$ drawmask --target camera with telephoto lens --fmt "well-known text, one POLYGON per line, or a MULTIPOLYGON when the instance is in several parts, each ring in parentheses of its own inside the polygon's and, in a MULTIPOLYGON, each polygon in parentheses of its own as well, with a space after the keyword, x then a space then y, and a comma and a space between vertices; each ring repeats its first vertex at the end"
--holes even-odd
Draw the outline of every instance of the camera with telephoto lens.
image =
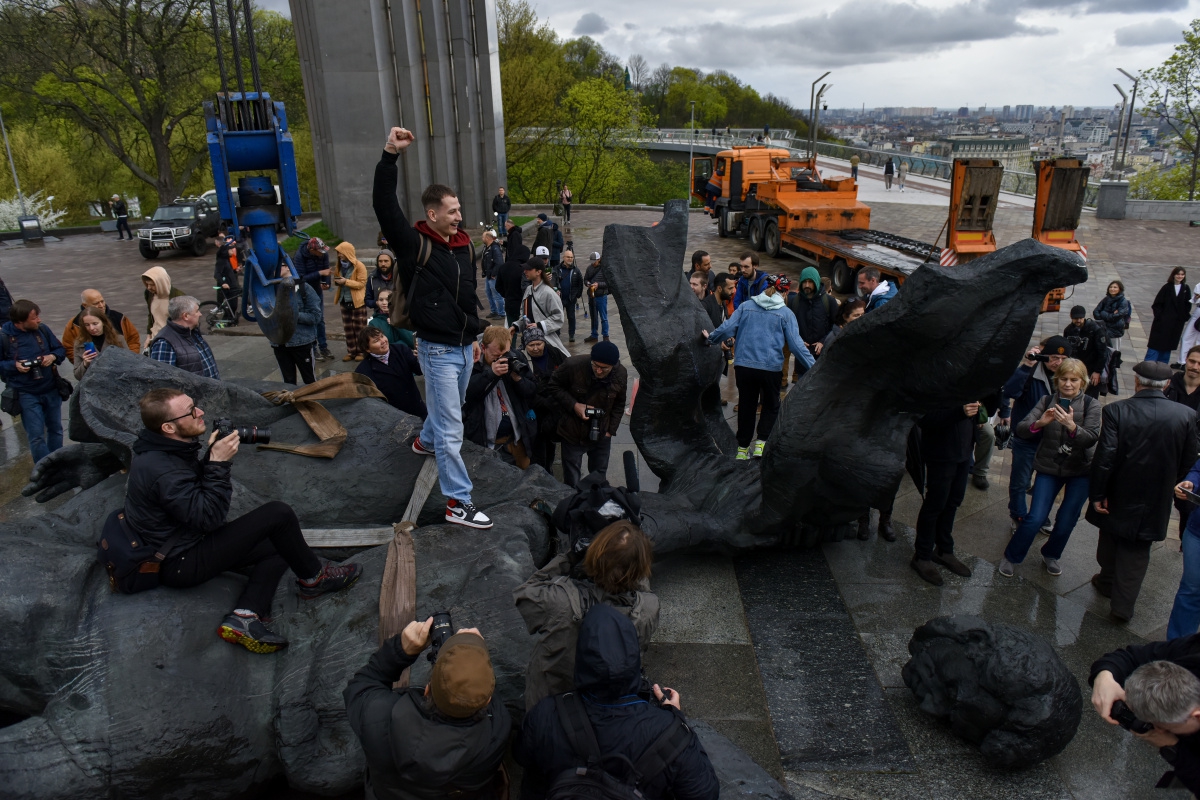
POLYGON ((43 376, 40 359, 23 359, 16 362, 30 371, 31 378, 36 381, 41 380, 43 376))
POLYGON ((430 662, 436 661, 441 647, 453 634, 453 626, 451 616, 448 611, 440 611, 432 614, 432 624, 429 636, 429 643, 430 649, 427 657, 430 662))
POLYGON ((604 415, 604 411, 602 409, 587 407, 584 412, 585 416, 590 422, 588 437, 590 441, 594 442, 598 441, 601 435, 601 421, 604 415))
POLYGON ((1120 726, 1132 732, 1142 734, 1148 733, 1155 728, 1153 724, 1139 719, 1123 700, 1115 700, 1110 711, 1111 718, 1117 721, 1120 726))
POLYGON ((1026 357, 1035 362, 1048 363, 1051 357, 1042 353, 1028 353, 1026 357))
POLYGON ((246 426, 235 426, 229 418, 214 420, 213 426, 220 438, 236 432, 242 444, 268 444, 271 439, 271 431, 270 427, 246 426))

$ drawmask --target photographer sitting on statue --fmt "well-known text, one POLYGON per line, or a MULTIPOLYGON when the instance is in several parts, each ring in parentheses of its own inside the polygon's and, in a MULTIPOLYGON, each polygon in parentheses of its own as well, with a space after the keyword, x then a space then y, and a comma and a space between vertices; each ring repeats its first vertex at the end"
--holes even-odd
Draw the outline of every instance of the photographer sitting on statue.
MULTIPOLYGON (((163 387, 147 392, 139 402, 143 428, 133 446, 123 514, 113 513, 105 527, 105 542, 113 542, 121 533, 156 549, 158 583, 171 588, 195 587, 228 570, 251 566, 250 578, 232 610, 218 628, 219 637, 258 653, 272 653, 288 645, 286 640, 266 627, 278 582, 290 567, 297 577, 297 593, 305 600, 350 587, 363 572, 359 564, 323 565, 305 541, 296 514, 285 502, 271 501, 234 520, 226 521, 232 497, 231 464, 242 442, 258 434, 258 429, 230 430, 219 420, 208 440, 209 450, 202 458, 200 438, 207 432, 204 411, 185 393, 163 387)), ((130 593, 149 586, 121 584, 125 578, 109 570, 114 587, 130 593)))
POLYGON ((349 683, 343 694, 350 725, 360 741, 366 758, 366 797, 376 800, 430 800, 453 797, 475 800, 507 800, 507 779, 501 768, 512 725, 506 706, 494 699, 495 677, 487 646, 477 628, 463 628, 451 636, 452 620, 444 611, 421 622, 410 622, 400 634, 387 639, 349 683), (433 664, 427 686, 393 690, 393 686, 430 645, 433 664))

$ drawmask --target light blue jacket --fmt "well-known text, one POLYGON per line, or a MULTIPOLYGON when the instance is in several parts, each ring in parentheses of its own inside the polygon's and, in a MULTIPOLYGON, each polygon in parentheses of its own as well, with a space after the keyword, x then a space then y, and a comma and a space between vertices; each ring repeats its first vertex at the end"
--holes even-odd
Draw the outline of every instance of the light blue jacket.
POLYGON ((709 335, 709 344, 717 344, 731 337, 736 337, 734 365, 775 372, 783 370, 783 347, 785 343, 806 369, 813 367, 814 358, 800 336, 795 316, 785 305, 783 298, 777 293, 768 296, 764 293, 751 298, 737 307, 733 315, 709 335))

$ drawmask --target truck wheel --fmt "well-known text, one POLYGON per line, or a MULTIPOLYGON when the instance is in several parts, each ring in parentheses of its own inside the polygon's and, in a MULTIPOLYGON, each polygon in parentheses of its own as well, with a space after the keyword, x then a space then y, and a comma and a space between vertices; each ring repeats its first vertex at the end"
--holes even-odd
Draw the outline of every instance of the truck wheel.
POLYGON ((856 271, 848 265, 845 259, 839 258, 833 262, 831 270, 831 281, 833 290, 840 294, 854 294, 856 287, 856 271))
POLYGON ((199 231, 198 231, 193 234, 192 241, 192 252, 194 256, 198 257, 202 256, 206 253, 208 242, 207 238, 199 231))
POLYGON ((726 221, 726 213, 723 211, 719 211, 717 215, 718 229, 718 236, 721 238, 726 238, 729 236, 729 232, 726 221))
POLYGON ((775 221, 770 221, 766 223, 764 235, 764 248, 767 255, 772 258, 776 258, 780 255, 781 243, 781 237, 778 225, 775 221))
POLYGON ((156 259, 161 252, 143 243, 139 243, 139 251, 143 258, 150 260, 156 259))
POLYGON ((762 251, 764 242, 764 227, 762 217, 755 217, 749 222, 748 243, 751 249, 757 251, 762 251))

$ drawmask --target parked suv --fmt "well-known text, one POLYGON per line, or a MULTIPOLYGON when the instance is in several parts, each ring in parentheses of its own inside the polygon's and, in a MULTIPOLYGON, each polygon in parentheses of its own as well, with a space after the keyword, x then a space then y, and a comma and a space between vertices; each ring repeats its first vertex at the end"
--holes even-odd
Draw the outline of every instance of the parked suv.
POLYGON ((218 211, 201 198, 177 198, 174 202, 158 207, 151 218, 138 229, 139 251, 145 259, 155 259, 163 250, 182 250, 191 252, 195 256, 202 256, 206 251, 209 239, 217 235, 221 220, 218 211))

